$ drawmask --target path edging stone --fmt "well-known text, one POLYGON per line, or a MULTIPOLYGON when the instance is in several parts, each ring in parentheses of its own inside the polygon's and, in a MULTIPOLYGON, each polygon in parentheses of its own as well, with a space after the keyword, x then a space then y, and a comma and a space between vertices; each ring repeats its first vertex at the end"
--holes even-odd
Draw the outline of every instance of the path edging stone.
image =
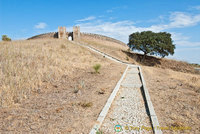
MULTIPOLYGON (((146 84, 142 74, 142 70, 140 66, 131 64, 131 63, 124 62, 103 52, 102 52, 99 50, 90 46, 81 44, 77 42, 73 42, 76 43, 78 45, 85 47, 95 52, 100 54, 113 61, 123 64, 127 65, 127 67, 122 76, 124 77, 127 71, 130 66, 134 67, 138 67, 139 71, 139 75, 142 83, 142 87, 144 94, 144 100, 147 105, 148 111, 149 109, 150 118, 153 129, 154 134, 162 134, 162 133, 161 129, 159 129, 160 127, 157 116, 156 115, 153 105, 151 101, 149 93, 147 87, 146 89, 146 84)), ((111 106, 111 102, 114 100, 115 96, 112 96, 113 99, 111 101, 108 99, 109 104, 105 103, 107 104, 103 107, 107 107, 105 109, 106 112, 102 112, 104 113, 100 114, 98 120, 97 118, 97 122, 94 126, 90 132, 90 134, 96 134, 96 132, 100 127, 107 113, 109 109, 110 108, 107 108, 111 106)), ((120 85, 118 85, 119 81, 123 78, 121 76, 121 78, 118 82, 115 88, 118 86, 118 90, 119 90, 120 85)), ((113 92, 115 91, 116 93, 116 89, 114 89, 113 92)), ((110 98, 112 94, 111 94, 109 98, 110 98)))
POLYGON ((103 123, 103 121, 106 116, 108 112, 110 107, 111 107, 111 105, 114 100, 114 99, 120 88, 121 83, 124 78, 129 67, 128 65, 127 67, 120 79, 116 85, 110 96, 107 101, 104 107, 99 115, 99 116, 96 123, 95 124, 89 134, 96 134, 96 133, 99 129, 100 128, 102 123, 103 123))
POLYGON ((149 112, 149 114, 153 129, 154 133, 155 134, 162 134, 162 131, 161 131, 157 116, 156 115, 153 105, 151 101, 149 93, 147 87, 146 89, 146 84, 143 77, 141 67, 139 67, 139 73, 143 87, 142 85, 143 92, 144 90, 144 95, 145 99, 149 112))

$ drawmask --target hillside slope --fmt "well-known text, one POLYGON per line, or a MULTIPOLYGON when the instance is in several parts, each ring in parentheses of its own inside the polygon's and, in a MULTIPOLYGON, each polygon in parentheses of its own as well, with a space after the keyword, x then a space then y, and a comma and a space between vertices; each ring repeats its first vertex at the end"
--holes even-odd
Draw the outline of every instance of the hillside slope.
POLYGON ((113 42, 105 41, 97 39, 90 37, 82 38, 81 42, 97 49, 121 60, 135 64, 141 65, 147 85, 147 87, 149 90, 153 105, 154 105, 161 127, 164 127, 163 130, 164 133, 200 133, 200 100, 200 75, 194 70, 194 66, 185 62, 173 60, 156 58, 157 57, 149 56, 147 57, 144 63, 139 62, 143 55, 127 51, 127 47, 125 47, 120 45, 113 42), (188 130, 180 130, 182 129, 190 129, 188 130))
POLYGON ((171 69, 175 71, 185 72, 192 73, 196 73, 194 66, 186 62, 174 60, 163 58, 156 57, 152 56, 147 56, 145 61, 143 62, 141 62, 142 57, 143 55, 129 51, 129 50, 128 46, 119 44, 119 43, 114 42, 105 40, 97 39, 99 38, 94 38, 91 36, 87 36, 83 38, 82 37, 80 42, 96 48, 97 49, 110 55, 123 61, 128 62, 134 64, 149 66, 151 66, 161 68, 166 68, 171 69))
POLYGON ((0 42, 0 114, 0 133, 47 133, 73 133, 75 134, 84 132, 88 133, 92 127, 98 116, 98 115, 123 72, 125 68, 125 66, 112 62, 82 47, 73 44, 67 40, 49 39, 40 39, 36 40, 19 41, 5 42, 0 42), (94 72, 93 65, 100 64, 101 66, 99 74, 94 72))

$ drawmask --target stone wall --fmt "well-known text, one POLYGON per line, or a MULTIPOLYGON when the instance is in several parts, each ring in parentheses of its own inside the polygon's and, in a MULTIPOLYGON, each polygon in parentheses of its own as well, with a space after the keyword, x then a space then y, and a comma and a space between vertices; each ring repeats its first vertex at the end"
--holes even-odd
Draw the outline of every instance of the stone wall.
POLYGON ((51 32, 49 33, 45 33, 41 34, 28 38, 28 40, 33 39, 47 39, 58 38, 58 32, 51 32))
POLYGON ((58 27, 58 38, 67 38, 68 36, 66 33, 66 27, 58 27))
POLYGON ((80 38, 80 26, 74 26, 73 29, 73 39, 74 41, 78 41, 80 38))
MULTIPOLYGON (((91 37, 103 40, 114 42, 119 44, 127 46, 126 45, 126 44, 121 41, 117 40, 113 38, 102 35, 89 33, 80 33, 80 37, 82 38, 87 37, 91 37)), ((44 38, 49 39, 58 38, 58 32, 49 32, 51 33, 46 33, 34 36, 30 38, 28 38, 28 40, 33 39, 46 39, 44 38)), ((74 41, 74 33, 72 32, 66 32, 66 36, 69 37, 67 36, 72 36, 72 37, 74 41)), ((76 33, 75 36, 75 41, 76 39, 76 34, 78 37, 78 33, 76 33)))
POLYGON ((123 42, 113 38, 98 34, 88 33, 81 33, 81 38, 84 38, 84 36, 87 36, 99 39, 113 42, 123 45, 127 46, 126 45, 124 42, 123 42))

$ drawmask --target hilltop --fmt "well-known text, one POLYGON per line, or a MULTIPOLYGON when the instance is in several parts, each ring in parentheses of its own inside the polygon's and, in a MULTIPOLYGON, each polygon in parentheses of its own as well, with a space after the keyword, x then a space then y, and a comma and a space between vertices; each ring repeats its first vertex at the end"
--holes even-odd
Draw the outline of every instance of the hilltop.
MULTIPOLYGON (((95 121, 109 96, 123 72, 126 66, 111 61, 87 49, 77 45, 66 39, 54 39, 56 33, 47 33, 30 38, 27 40, 7 42, 0 42, 0 56, 1 66, 0 85, 1 99, 0 132, 51 132, 56 132, 81 133, 83 129, 87 134, 95 121), (101 64, 100 74, 94 73, 93 66, 97 64, 101 64)), ((199 101, 200 97, 200 76, 194 71, 194 66, 185 62, 158 58, 149 55, 143 64, 140 61, 142 55, 129 51, 126 44, 115 39, 104 36, 93 34, 82 34, 79 42, 93 47, 116 58, 126 62, 141 65, 149 92, 159 120, 162 127, 169 126, 185 126, 192 127, 191 133, 199 132, 199 114, 200 105, 199 101)), ((173 133, 166 130, 165 133, 173 133)))

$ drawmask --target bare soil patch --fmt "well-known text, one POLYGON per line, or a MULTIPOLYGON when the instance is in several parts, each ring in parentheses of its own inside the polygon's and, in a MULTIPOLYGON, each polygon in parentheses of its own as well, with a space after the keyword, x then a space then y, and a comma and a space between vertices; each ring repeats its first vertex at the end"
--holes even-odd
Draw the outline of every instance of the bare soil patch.
POLYGON ((127 51, 128 47, 129 46, 126 46, 113 42, 99 39, 87 36, 83 38, 81 38, 81 43, 86 44, 93 47, 114 57, 121 60, 122 61, 123 61, 135 64, 136 63, 134 59, 129 57, 127 54, 122 52, 123 51, 127 51))
POLYGON ((183 61, 172 60, 172 59, 161 58, 153 56, 146 56, 146 58, 144 62, 141 62, 143 55, 138 53, 135 53, 129 50, 128 46, 125 46, 114 42, 108 41, 103 40, 87 36, 81 39, 81 42, 93 47, 112 56, 121 60, 122 61, 134 64, 149 66, 151 66, 161 68, 166 68, 181 72, 193 73, 193 74, 197 73, 194 68, 195 67, 200 67, 197 65, 193 65, 183 61))
POLYGON ((144 77, 146 81, 150 94, 152 102, 154 106, 161 127, 166 127, 163 131, 165 133, 196 133, 194 134, 200 133, 200 97, 200 76, 198 75, 178 72, 167 69, 163 69, 151 67, 148 67, 142 66, 144 77), (191 130, 181 130, 180 131, 181 127, 191 127, 191 130), (174 129, 176 128, 179 130, 174 130, 167 128, 168 127, 173 127, 174 129))

